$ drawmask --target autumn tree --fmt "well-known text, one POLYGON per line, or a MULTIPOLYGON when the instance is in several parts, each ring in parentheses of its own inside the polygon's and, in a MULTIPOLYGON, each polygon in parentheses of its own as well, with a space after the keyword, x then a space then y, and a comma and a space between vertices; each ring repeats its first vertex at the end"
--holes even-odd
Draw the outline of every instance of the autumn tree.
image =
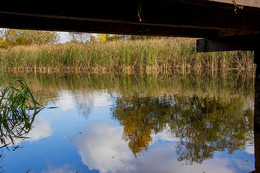
POLYGON ((2 36, 1 38, 0 36, 0 48, 4 48, 8 47, 7 43, 2 36))
POLYGON ((98 33, 97 38, 96 40, 100 42, 109 41, 119 40, 120 38, 121 37, 117 34, 99 34, 98 33))
POLYGON ((147 150, 148 146, 152 141, 152 136, 151 138, 152 133, 156 133, 163 130, 165 126, 164 122, 168 118, 169 114, 170 105, 164 104, 164 101, 157 98, 150 99, 149 97, 139 98, 135 96, 134 97, 125 99, 126 98, 118 98, 117 103, 117 107, 114 109, 113 116, 115 119, 119 120, 120 124, 124 127, 123 139, 128 142, 129 147, 135 156, 143 150, 147 150), (159 116, 155 118, 151 116, 159 116))
POLYGON ((1 35, 1 36, 4 40, 8 46, 22 45, 39 44, 55 43, 58 41, 59 37, 57 33, 57 32, 44 31, 28 30, 9 29, 2 30, 1 35))

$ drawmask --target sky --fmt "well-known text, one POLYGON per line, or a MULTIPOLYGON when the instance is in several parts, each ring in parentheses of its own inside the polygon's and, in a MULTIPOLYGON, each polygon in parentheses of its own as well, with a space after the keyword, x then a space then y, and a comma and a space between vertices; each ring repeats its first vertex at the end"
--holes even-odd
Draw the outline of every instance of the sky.
POLYGON ((72 39, 71 38, 68 32, 58 32, 60 39, 59 38, 59 43, 63 43, 68 42, 72 39))
MULTIPOLYGON (((69 34, 69 32, 56 32, 59 34, 60 40, 59 38, 59 43, 63 43, 70 42, 72 38, 69 34)), ((94 36, 98 34, 92 33, 85 33, 89 35, 94 35, 94 36)), ((89 37, 86 38, 89 39, 89 37)))

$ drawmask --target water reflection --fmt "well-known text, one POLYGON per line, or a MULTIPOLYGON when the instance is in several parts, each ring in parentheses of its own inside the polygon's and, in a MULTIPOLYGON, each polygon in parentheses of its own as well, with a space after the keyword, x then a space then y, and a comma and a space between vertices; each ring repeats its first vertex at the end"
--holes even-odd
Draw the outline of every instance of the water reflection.
MULTIPOLYGON (((20 143, 28 148, 41 147, 42 154, 37 156, 39 160, 39 168, 31 168, 36 172, 45 172, 58 170, 88 172, 170 172, 174 171, 179 172, 248 172, 254 170, 254 149, 253 122, 254 88, 253 77, 234 74, 230 73, 224 76, 198 75, 143 75, 139 76, 131 75, 101 75, 87 74, 83 75, 39 74, 24 76, 31 79, 30 85, 37 99, 41 100, 45 105, 57 105, 59 109, 38 115, 31 133, 30 144, 20 143), (42 164, 41 157, 48 161, 48 165, 42 164), (46 139, 50 144, 43 142, 42 138, 46 139), (57 158, 63 162, 59 161, 51 158, 57 158)), ((30 153, 35 151, 26 150, 30 153)))
MULTIPOLYGON (((23 78, 2 78, 2 75, 0 75, 0 135, 0 150, 1 148, 0 160, 3 161, 4 156, 4 149, 10 150, 10 144, 12 147, 12 152, 20 148, 17 144, 20 140, 26 139, 32 128, 32 125, 34 121, 36 116, 43 108, 33 97, 29 88, 23 78), (12 146, 16 144, 18 146, 12 146)), ((2 169, 2 166, 0 166, 0 169, 2 169)))
POLYGON ((116 106, 112 109, 113 113, 113 118, 118 120, 124 128, 123 139, 128 142, 129 147, 135 156, 140 152, 147 149, 152 140, 151 135, 162 131, 168 126, 173 136, 180 138, 180 142, 176 148, 176 150, 178 157, 178 161, 185 161, 185 163, 190 164, 194 162, 201 163, 205 160, 213 157, 215 151, 221 151, 228 150, 229 154, 231 154, 237 150, 244 150, 247 143, 253 143, 253 112, 252 107, 244 107, 245 104, 242 98, 233 98, 226 101, 206 97, 202 98, 194 96, 190 97, 176 96, 178 95, 170 96, 164 95, 156 98, 146 97, 141 98, 137 97, 119 97, 116 102, 116 106))
MULTIPOLYGON (((141 172, 145 173, 154 172, 173 172, 173 170, 176 172, 199 172, 243 172, 252 169, 252 163, 240 159, 241 155, 237 155, 226 157, 221 157, 219 152, 214 153, 216 154, 215 159, 207 159, 201 164, 194 162, 193 165, 188 165, 182 164, 177 160, 179 156, 176 153, 176 147, 181 144, 178 138, 171 136, 166 137, 165 133, 161 131, 161 134, 153 135, 154 140, 150 147, 148 147, 148 151, 141 154, 136 159, 129 149, 127 142, 122 139, 123 128, 110 126, 107 124, 98 124, 89 127, 84 131, 82 136, 79 136, 76 140, 76 146, 77 146, 83 163, 88 166, 92 170, 98 170, 101 172, 141 172)), ((247 156, 242 159, 245 159, 251 158, 247 156)))
POLYGON ((26 138, 26 135, 30 132, 33 123, 36 116, 43 108, 33 97, 30 90, 25 82, 24 78, 2 78, 0 81, 0 121, 0 133, 1 137, 0 139, 1 145, 0 143, 0 148, 7 147, 11 144, 15 145, 16 139, 21 139, 26 138))

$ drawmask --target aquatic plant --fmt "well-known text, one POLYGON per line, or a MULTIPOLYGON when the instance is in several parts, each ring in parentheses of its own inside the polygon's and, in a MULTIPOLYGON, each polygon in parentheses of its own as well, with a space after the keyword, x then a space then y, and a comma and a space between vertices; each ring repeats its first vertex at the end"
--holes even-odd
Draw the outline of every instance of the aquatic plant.
POLYGON ((32 127, 32 123, 34 122, 35 117, 44 107, 36 101, 33 96, 24 78, 18 77, 14 78, 9 78, 3 79, 0 83, 0 88, 1 86, 0 93, 0 132, 1 136, 0 141, 1 143, 0 148, 7 147, 11 144, 15 144, 15 138, 26 138, 26 134, 28 134, 32 127))

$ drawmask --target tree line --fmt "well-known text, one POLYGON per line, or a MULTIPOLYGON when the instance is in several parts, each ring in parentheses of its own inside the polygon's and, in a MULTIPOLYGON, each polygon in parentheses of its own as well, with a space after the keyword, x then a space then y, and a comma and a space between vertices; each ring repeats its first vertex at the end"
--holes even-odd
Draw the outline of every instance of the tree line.
POLYGON ((21 45, 41 44, 56 43, 58 42, 59 38, 59 36, 57 32, 45 31, 27 30, 9 29, 4 29, 0 31, 0 47, 5 47, 21 45))
MULTIPOLYGON (((47 31, 29 30, 11 29, 3 29, 1 30, 0 31, 0 48, 6 48, 10 46, 25 45, 38 44, 53 44, 58 43, 60 38, 58 33, 57 32, 47 31)), ((85 33, 73 32, 69 32, 69 37, 70 42, 77 43, 98 42, 102 42, 118 40, 142 40, 154 38, 154 36, 145 36, 129 35, 107 34, 93 34, 85 33)))

